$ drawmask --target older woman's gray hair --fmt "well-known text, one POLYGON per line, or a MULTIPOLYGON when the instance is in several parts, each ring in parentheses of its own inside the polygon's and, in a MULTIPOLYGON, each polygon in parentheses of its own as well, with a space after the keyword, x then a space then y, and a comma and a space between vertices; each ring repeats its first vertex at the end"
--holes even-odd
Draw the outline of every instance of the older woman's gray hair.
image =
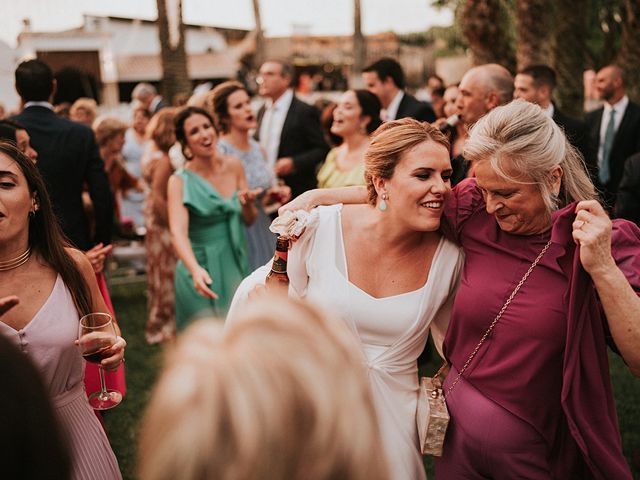
POLYGON ((523 100, 515 100, 506 105, 495 108, 479 120, 472 129, 463 151, 464 157, 473 163, 488 160, 496 173, 503 178, 514 183, 538 185, 549 213, 574 201, 597 199, 597 194, 595 188, 588 175, 584 161, 578 151, 571 146, 561 128, 538 106, 523 100), (561 166, 563 173, 559 195, 555 195, 550 188, 551 183, 550 172, 556 166, 561 166))

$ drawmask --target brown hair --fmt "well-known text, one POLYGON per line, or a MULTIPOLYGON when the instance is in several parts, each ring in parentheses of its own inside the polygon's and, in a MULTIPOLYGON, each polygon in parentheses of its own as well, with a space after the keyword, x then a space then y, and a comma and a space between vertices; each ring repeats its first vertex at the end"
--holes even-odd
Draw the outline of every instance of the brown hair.
POLYGON ((81 316, 91 312, 91 297, 89 288, 76 263, 65 248, 70 247, 70 243, 63 234, 56 217, 42 177, 34 163, 25 155, 9 142, 0 141, 0 153, 4 154, 15 161, 25 178, 30 192, 36 200, 38 207, 34 214, 29 216, 29 245, 51 268, 59 274, 70 292, 76 308, 81 316))
POLYGON ((231 95, 238 91, 244 91, 248 93, 246 89, 240 82, 234 81, 226 81, 215 87, 212 91, 207 93, 204 102, 205 109, 212 114, 216 123, 216 128, 222 133, 228 133, 230 129, 230 120, 228 100, 231 95))
POLYGON ((173 108, 163 108, 153 116, 147 126, 145 137, 152 139, 158 148, 164 152, 168 152, 175 143, 176 142, 175 127, 174 121, 177 109, 173 108))
POLYGON ((368 192, 368 203, 375 206, 377 199, 377 193, 373 182, 374 178, 391 179, 397 165, 405 153, 424 142, 432 141, 443 146, 449 150, 449 142, 445 135, 427 122, 420 122, 411 118, 403 118, 403 119, 386 122, 372 133, 371 142, 365 154, 365 181, 368 192))
POLYGON ((244 480, 385 480, 389 478, 363 355, 354 334, 338 319, 329 317, 306 303, 284 297, 247 303, 235 318, 223 324, 208 319, 197 322, 184 332, 165 359, 163 371, 152 396, 141 428, 139 477, 143 480, 196 479, 210 478, 244 480))
POLYGON ((106 143, 120 134, 124 134, 128 127, 126 123, 114 117, 106 117, 97 121, 94 126, 94 131, 97 144, 101 147, 105 145, 106 143))

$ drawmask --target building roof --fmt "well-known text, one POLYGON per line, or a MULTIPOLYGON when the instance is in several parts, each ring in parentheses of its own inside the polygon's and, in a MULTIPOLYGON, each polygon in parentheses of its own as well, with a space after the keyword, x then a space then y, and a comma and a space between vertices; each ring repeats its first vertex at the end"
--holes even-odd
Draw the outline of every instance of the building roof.
MULTIPOLYGON (((187 56, 187 66, 190 78, 196 80, 202 79, 231 78, 235 77, 238 67, 238 59, 230 52, 216 52, 201 54, 192 54, 187 56)), ((119 82, 158 81, 162 79, 162 72, 161 59, 159 55, 134 55, 123 57, 118 57, 116 61, 119 82)))

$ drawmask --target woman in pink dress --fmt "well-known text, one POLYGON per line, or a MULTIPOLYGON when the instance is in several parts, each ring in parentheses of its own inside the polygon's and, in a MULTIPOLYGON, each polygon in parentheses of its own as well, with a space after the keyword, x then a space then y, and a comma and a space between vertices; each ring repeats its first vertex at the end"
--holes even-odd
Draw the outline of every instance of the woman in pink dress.
MULTIPOLYGON (((0 290, 3 296, 16 295, 21 302, 0 318, 0 334, 7 338, 34 362, 42 376, 57 418, 61 425, 71 453, 73 478, 77 480, 116 479, 121 478, 117 462, 104 431, 89 405, 83 385, 84 362, 75 343, 78 333, 79 317, 90 312, 109 312, 97 286, 92 265, 82 252, 66 247, 41 176, 32 162, 9 143, 0 142, 0 290)), ((119 337, 111 349, 112 355, 101 362, 106 369, 114 369, 123 362, 125 342, 119 337)))

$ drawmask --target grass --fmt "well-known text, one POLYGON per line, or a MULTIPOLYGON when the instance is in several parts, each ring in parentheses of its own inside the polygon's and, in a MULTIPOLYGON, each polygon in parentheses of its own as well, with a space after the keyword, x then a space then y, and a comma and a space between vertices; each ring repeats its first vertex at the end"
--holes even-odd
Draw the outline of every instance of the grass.
MULTIPOLYGON (((106 412, 105 419, 110 440, 118 459, 125 480, 135 480, 136 442, 139 423, 158 372, 162 348, 157 346, 148 346, 144 338, 144 327, 146 320, 146 309, 145 288, 143 282, 127 285, 119 285, 111 288, 113 304, 124 335, 128 343, 126 357, 127 394, 122 404, 113 410, 106 412)), ((640 470, 632 462, 633 452, 640 452, 640 380, 631 375, 620 358, 614 354, 610 354, 610 365, 622 436, 623 448, 631 467, 635 479, 640 478, 640 470)), ((432 457, 425 457, 425 465, 429 478, 434 479, 432 457)), ((432 375, 439 366, 432 362, 424 369, 432 375)))

